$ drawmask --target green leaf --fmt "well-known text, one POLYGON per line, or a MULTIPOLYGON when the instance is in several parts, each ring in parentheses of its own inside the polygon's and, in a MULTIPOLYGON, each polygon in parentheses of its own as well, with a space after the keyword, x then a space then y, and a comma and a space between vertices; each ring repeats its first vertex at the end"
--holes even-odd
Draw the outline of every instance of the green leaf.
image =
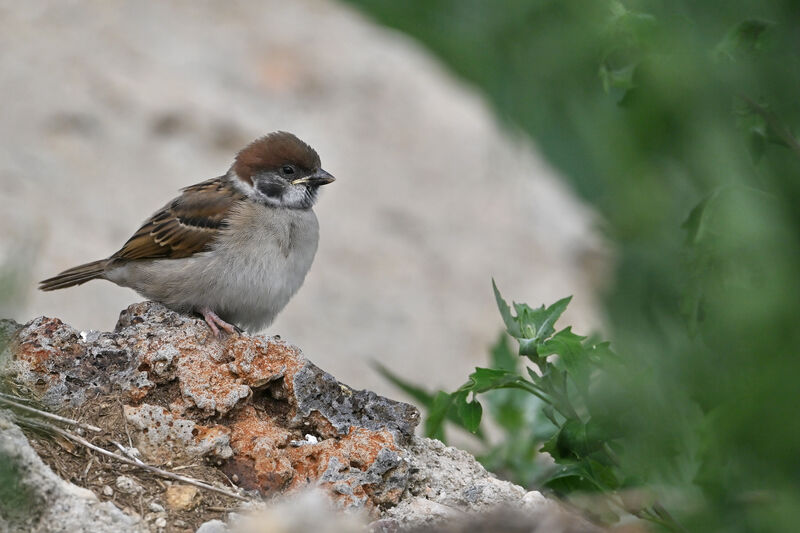
POLYGON ((601 490, 608 491, 617 490, 621 485, 612 467, 603 464, 588 457, 584 463, 584 467, 588 478, 592 480, 601 490))
POLYGON ((597 492, 597 485, 586 477, 585 473, 581 465, 578 464, 561 467, 544 482, 544 486, 554 491, 559 494, 569 494, 575 492, 597 492))
MULTIPOLYGON (((377 362, 373 362, 373 366, 379 373, 393 384, 405 392, 429 412, 428 418, 433 407, 435 395, 407 381, 393 373, 392 371, 377 362)), ((449 408, 445 416, 445 420, 463 427, 462 421, 455 410, 449 408)), ((471 432, 480 440, 485 441, 486 437, 483 431, 479 429, 471 432)))
POLYGON ((580 336, 572 333, 571 327, 567 327, 546 341, 540 348, 540 356, 555 354, 559 355, 559 361, 565 368, 569 376, 581 392, 586 394, 588 390, 591 366, 588 354, 584 347, 583 342, 586 337, 580 336))
POLYGON ((766 48, 770 29, 774 26, 775 22, 755 19, 742 21, 728 31, 724 38, 715 47, 712 55, 716 61, 736 61, 748 56, 756 55, 766 48))
POLYGON ((507 330, 509 334, 517 338, 521 336, 521 332, 517 320, 512 316, 509 305, 507 303, 502 297, 495 283, 494 279, 492 279, 492 285, 497 305, 507 330))
POLYGON ((718 190, 715 191, 700 201, 690 212, 686 220, 682 223, 681 228, 686 231, 686 245, 692 245, 698 243, 703 237, 706 224, 706 210, 708 206, 718 194, 718 190))
POLYGON ((453 400, 453 395, 446 393, 440 390, 435 396, 427 419, 425 423, 425 430, 426 436, 446 442, 444 430, 444 421, 453 400))
POLYGON ((595 424, 589 425, 575 419, 568 419, 554 436, 542 446, 542 450, 548 452, 558 464, 564 460, 570 462, 583 459, 602 448, 603 444, 603 436, 602 429, 595 424))
POLYGON ((542 408, 542 413, 554 426, 559 427, 559 422, 557 421, 555 411, 552 405, 546 403, 542 408))
POLYGON ((522 378, 516 374, 505 370, 476 367, 475 371, 469 377, 470 381, 458 390, 478 393, 499 388, 518 381, 522 378))
POLYGON ((571 295, 558 301, 546 308, 543 306, 535 311, 532 317, 533 322, 536 328, 536 339, 543 340, 549 337, 555 332, 554 325, 558 318, 563 314, 572 298, 571 295))
POLYGON ((545 356, 553 354, 557 354, 563 357, 576 358, 583 355, 584 349, 582 343, 587 337, 575 334, 571 331, 571 327, 567 327, 559 332, 543 343, 539 351, 541 356, 545 356))
POLYGON ((474 400, 468 402, 464 401, 458 404, 458 413, 464 424, 464 427, 470 432, 475 433, 480 425, 482 414, 482 406, 478 401, 473 399, 474 400))
POLYGON ((620 484, 612 468, 591 459, 562 466, 545 481, 544 485, 561 494, 567 494, 578 491, 583 492, 595 492, 600 491, 609 492, 619 488, 620 484))
MULTIPOLYGON (((557 463, 561 464, 564 458, 561 453, 558 447, 558 438, 560 431, 560 427, 551 437, 542 444, 540 451, 544 453, 548 453, 557 463)), ((551 419, 555 424, 555 419, 551 419)))
POLYGON ((528 342, 523 342, 523 339, 532 340, 538 343, 551 336, 555 331, 553 325, 563 313, 571 300, 571 296, 559 300, 548 307, 542 306, 535 309, 530 307, 526 304, 513 303, 516 315, 512 315, 511 310, 507 303, 502 297, 493 279, 493 288, 498 307, 509 334, 519 340, 521 344, 521 355, 535 355, 535 346, 528 342))

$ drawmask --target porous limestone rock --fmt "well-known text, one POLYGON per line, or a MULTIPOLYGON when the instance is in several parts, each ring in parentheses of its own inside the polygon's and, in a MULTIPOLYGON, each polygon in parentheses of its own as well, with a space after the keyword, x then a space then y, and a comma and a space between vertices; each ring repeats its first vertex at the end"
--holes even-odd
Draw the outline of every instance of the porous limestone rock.
MULTIPOLYGON (((276 337, 236 334, 214 337, 202 320, 173 312, 158 303, 142 302, 123 310, 114 332, 79 332, 55 318, 40 317, 24 325, 3 321, 0 328, 6 339, 0 358, 0 378, 17 390, 51 409, 99 426, 105 433, 93 437, 93 443, 110 449, 121 448, 151 464, 190 469, 202 465, 252 498, 299 493, 312 489, 322 493, 334 507, 368 515, 374 531, 397 531, 435 525, 466 513, 483 512, 502 504, 541 522, 558 507, 538 494, 493 477, 468 453, 413 435, 420 415, 413 406, 350 388, 315 366, 296 348, 276 337)), ((135 481, 143 486, 135 498, 166 503, 166 523, 186 523, 206 504, 206 493, 190 498, 190 505, 175 505, 170 493, 185 485, 156 483, 145 475, 135 481)), ((99 504, 89 492, 79 504, 102 516, 98 520, 119 520, 127 528, 158 527, 145 520, 145 527, 109 504, 99 504)), ((116 489, 107 491, 109 479, 102 478, 93 486, 101 498, 124 497, 129 483, 116 482, 116 489)), ((8 422, 0 431, 2 439, 24 439, 18 429, 8 422)), ((194 528, 219 529, 219 513, 194 524, 194 528)), ((59 508, 60 493, 54 491, 45 508, 59 508)), ((64 453, 55 447, 52 454, 64 453)))

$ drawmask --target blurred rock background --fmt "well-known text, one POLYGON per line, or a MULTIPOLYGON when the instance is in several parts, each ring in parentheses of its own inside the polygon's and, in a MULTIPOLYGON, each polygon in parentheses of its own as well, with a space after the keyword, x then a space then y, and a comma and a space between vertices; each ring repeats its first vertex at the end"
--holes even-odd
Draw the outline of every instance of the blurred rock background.
POLYGON ((39 315, 56 316, 81 329, 112 329, 122 308, 141 297, 105 281, 53 293, 38 293, 35 282, 63 269, 114 253, 148 215, 172 198, 180 187, 225 173, 236 151, 257 136, 278 129, 292 131, 315 147, 337 182, 324 190, 316 209, 322 229, 317 258, 303 288, 268 331, 300 346, 309 358, 348 384, 398 396, 398 392, 366 366, 374 358, 404 376, 431 386, 456 387, 475 365, 482 364, 501 326, 490 288, 493 276, 506 297, 539 305, 569 294, 576 295, 564 319, 580 332, 599 326, 592 296, 602 277, 604 258, 591 213, 574 199, 527 141, 501 128, 476 92, 460 84, 410 39, 379 27, 346 6, 325 0, 211 2, 61 1, 0 2, 0 93, 5 97, 0 128, 0 258, 15 289, 1 315, 23 322, 39 315))

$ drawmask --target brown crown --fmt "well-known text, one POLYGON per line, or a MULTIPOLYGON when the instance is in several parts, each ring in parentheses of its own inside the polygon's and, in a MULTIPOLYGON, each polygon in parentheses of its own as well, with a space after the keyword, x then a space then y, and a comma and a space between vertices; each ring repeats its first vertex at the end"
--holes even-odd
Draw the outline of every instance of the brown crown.
POLYGON ((280 131, 271 133, 252 142, 238 153, 232 168, 241 179, 252 184, 252 177, 256 172, 276 170, 284 165, 291 164, 307 171, 311 171, 320 168, 320 159, 315 150, 291 133, 280 131))

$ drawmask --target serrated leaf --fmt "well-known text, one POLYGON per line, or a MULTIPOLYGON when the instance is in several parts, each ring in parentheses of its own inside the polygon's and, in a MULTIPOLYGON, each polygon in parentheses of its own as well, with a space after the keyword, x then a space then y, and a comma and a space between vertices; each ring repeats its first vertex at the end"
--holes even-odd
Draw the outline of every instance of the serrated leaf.
POLYGON ((470 381, 458 390, 478 393, 502 387, 503 386, 520 380, 521 378, 516 374, 505 370, 476 367, 475 371, 469 377, 470 381))
POLYGON ((574 358, 583 354, 584 350, 582 343, 587 337, 578 335, 572 332, 570 326, 560 331, 542 344, 539 351, 541 356, 545 356, 553 354, 557 354, 563 357, 569 357, 574 358))
POLYGON ((479 428, 482 416, 482 406, 478 401, 473 399, 472 401, 466 402, 468 401, 459 402, 457 406, 458 413, 466 429, 474 434, 479 428))
POLYGON ((559 300, 536 315, 536 339, 543 340, 551 336, 555 331, 554 324, 566 309, 573 296, 570 296, 559 300))
POLYGON ((611 343, 608 341, 599 342, 593 339, 588 339, 585 342, 587 352, 591 360, 600 364, 603 364, 610 361, 620 362, 619 356, 611 349, 611 343))
POLYGON ((511 313, 510 307, 502 297, 495 283, 494 279, 492 279, 492 285, 497 305, 504 323, 509 334, 515 337, 521 337, 521 332, 518 323, 511 313))
POLYGON ((542 306, 535 309, 530 307, 526 304, 512 303, 517 316, 512 315, 511 309, 507 303, 502 297, 493 279, 493 288, 498 307, 509 334, 517 339, 520 343, 520 355, 526 356, 536 361, 538 345, 555 332, 554 324, 563 313, 571 300, 571 296, 559 300, 548 307, 542 306))
POLYGON ((565 368, 569 376, 582 393, 587 393, 589 384, 589 374, 591 370, 589 356, 586 351, 583 344, 585 337, 572 333, 571 327, 567 327, 546 341, 540 348, 540 356, 555 354, 559 355, 559 361, 565 368))

